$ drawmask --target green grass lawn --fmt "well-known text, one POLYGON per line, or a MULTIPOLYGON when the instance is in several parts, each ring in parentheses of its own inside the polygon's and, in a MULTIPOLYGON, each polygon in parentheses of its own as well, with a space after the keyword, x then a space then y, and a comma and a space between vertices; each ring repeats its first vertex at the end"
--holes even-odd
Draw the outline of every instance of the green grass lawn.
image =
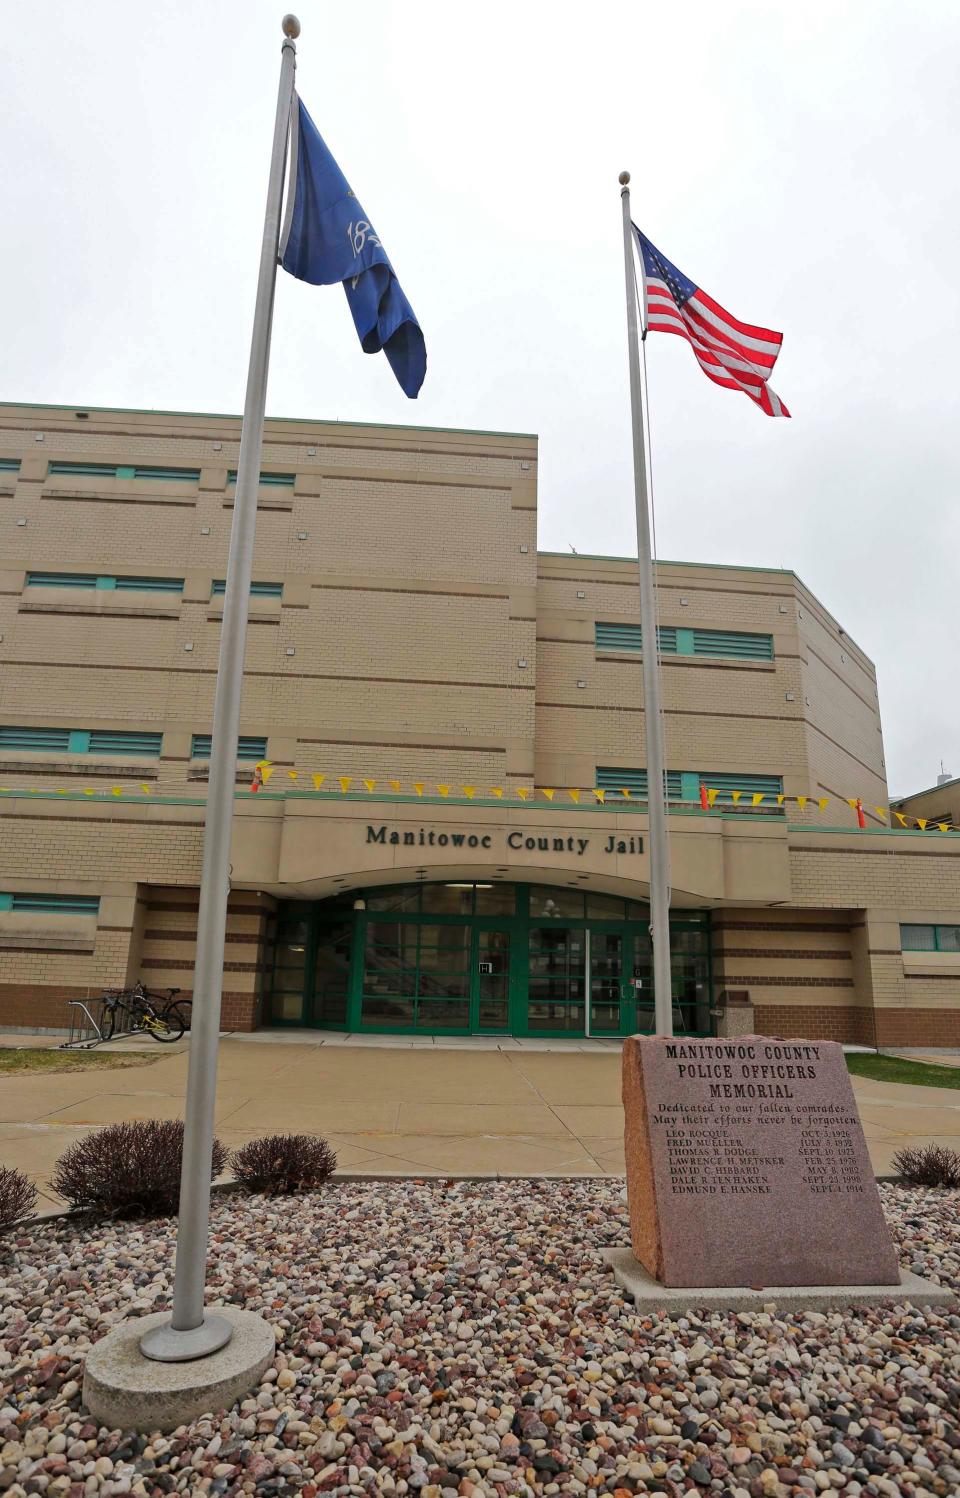
POLYGON ((861 1053, 847 1053, 846 1058, 848 1070, 851 1074, 881 1081, 954 1089, 960 1089, 960 1067, 941 1066, 898 1057, 861 1053))
POLYGON ((160 1057, 149 1054, 123 1053, 110 1053, 98 1051, 63 1051, 56 1048, 26 1048, 0 1047, 0 1075, 24 1072, 41 1072, 48 1073, 117 1068, 140 1067, 152 1064, 160 1057))

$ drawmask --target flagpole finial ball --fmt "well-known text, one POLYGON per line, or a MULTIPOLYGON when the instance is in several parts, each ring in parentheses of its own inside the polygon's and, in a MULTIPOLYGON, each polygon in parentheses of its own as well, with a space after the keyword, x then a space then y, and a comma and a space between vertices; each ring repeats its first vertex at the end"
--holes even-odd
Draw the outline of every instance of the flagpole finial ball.
POLYGON ((282 24, 282 29, 285 36, 292 39, 299 37, 301 30, 301 25, 298 18, 290 12, 283 17, 282 24))
POLYGON ((630 180, 630 171, 622 171, 619 175, 619 183, 623 186, 629 185, 630 180))

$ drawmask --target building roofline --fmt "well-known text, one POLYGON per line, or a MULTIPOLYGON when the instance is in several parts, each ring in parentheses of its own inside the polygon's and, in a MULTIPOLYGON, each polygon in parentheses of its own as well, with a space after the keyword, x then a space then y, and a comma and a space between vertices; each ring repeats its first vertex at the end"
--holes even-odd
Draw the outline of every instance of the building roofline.
MULTIPOLYGON (((454 434, 519 438, 538 441, 538 434, 534 433, 457 427, 453 428, 409 423, 388 423, 357 420, 342 421, 335 418, 274 416, 268 414, 265 419, 267 423, 353 427, 389 430, 408 430, 454 434)), ((0 400, 0 408, 67 412, 86 411, 106 414, 159 416, 241 421, 242 413, 208 412, 157 408, 130 408, 118 406, 98 406, 81 403, 72 404, 29 402, 0 400)))
POLYGON ((955 777, 941 783, 896 797, 891 799, 890 805, 899 807, 903 803, 920 796, 947 790, 960 785, 960 777, 955 777))
MULTIPOLYGON (((770 573, 800 579, 791 569, 752 566, 744 564, 728 564, 708 562, 700 562, 672 559, 656 558, 655 566, 677 566, 697 568, 708 570, 731 570, 762 573, 770 573)), ((601 561, 622 562, 637 565, 637 556, 594 554, 540 550, 537 556, 554 557, 587 561, 601 561)))

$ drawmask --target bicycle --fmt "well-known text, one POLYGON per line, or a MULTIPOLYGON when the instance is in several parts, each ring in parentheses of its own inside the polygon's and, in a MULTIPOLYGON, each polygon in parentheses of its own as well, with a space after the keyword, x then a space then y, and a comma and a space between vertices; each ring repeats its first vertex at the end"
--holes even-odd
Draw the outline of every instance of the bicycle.
POLYGON ((182 1020, 184 1031, 190 1030, 192 1018, 192 999, 177 999, 182 990, 178 987, 167 988, 163 993, 147 989, 141 981, 134 985, 132 992, 136 998, 150 1001, 161 1016, 176 1015, 182 1020))
POLYGON ((152 1003, 141 983, 132 989, 103 994, 104 1008, 101 1024, 103 1041, 113 1038, 117 1025, 118 1016, 129 1016, 130 1024, 128 1034, 149 1033, 158 1043, 172 1043, 181 1038, 184 1032, 183 1017, 177 1012, 160 1010, 152 1003))

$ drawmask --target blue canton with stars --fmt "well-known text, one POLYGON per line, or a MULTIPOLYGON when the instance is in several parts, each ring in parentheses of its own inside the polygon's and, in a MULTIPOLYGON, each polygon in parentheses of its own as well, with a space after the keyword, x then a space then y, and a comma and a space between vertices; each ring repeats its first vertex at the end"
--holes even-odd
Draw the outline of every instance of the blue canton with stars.
POLYGON ((643 258, 645 272, 648 277, 655 277, 664 281, 679 308, 698 290, 697 286, 682 274, 643 234, 634 223, 633 227, 638 240, 643 258))

